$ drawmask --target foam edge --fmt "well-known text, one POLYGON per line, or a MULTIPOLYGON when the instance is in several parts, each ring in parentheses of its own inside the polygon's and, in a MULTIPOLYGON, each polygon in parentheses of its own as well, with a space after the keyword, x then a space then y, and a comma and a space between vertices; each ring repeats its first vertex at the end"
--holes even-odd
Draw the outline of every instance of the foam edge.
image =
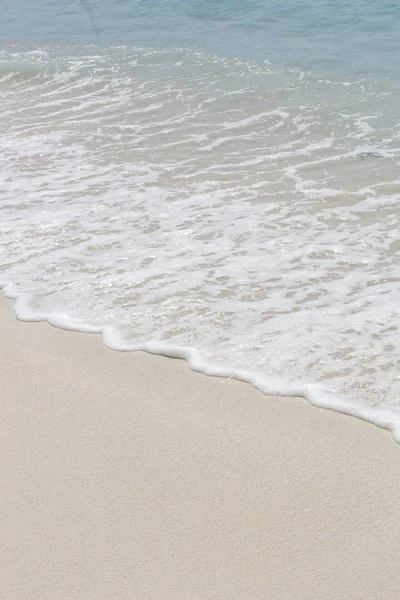
POLYGON ((259 372, 236 369, 207 362, 198 350, 188 347, 175 346, 161 342, 151 341, 139 344, 127 343, 119 329, 113 325, 107 325, 103 327, 96 327, 84 324, 70 318, 68 314, 64 312, 43 313, 33 310, 31 302, 32 296, 18 293, 14 285, 0 282, 0 287, 5 297, 15 301, 13 309, 18 320, 29 322, 46 322, 52 326, 70 331, 101 334, 103 343, 108 349, 120 352, 128 352, 141 351, 170 358, 185 360, 191 370, 213 377, 230 378, 249 384, 266 395, 300 397, 307 399, 313 406, 337 412, 369 422, 383 429, 389 430, 396 442, 400 443, 400 416, 393 411, 375 408, 365 408, 348 404, 344 399, 330 394, 323 385, 314 383, 289 383, 276 379, 269 378, 259 372))

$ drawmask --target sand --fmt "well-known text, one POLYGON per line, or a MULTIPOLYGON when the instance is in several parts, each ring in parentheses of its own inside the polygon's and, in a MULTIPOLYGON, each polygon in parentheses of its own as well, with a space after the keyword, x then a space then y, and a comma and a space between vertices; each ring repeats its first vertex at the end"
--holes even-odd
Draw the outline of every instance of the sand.
POLYGON ((360 420, 312 407, 303 399, 268 398, 244 383, 192 373, 184 362, 138 353, 117 353, 104 348, 99 336, 62 331, 43 323, 22 323, 15 319, 10 301, 0 298, 0 357, 1 379, 0 427, 0 569, 0 597, 5 600, 284 599, 353 600, 400 599, 400 447, 387 432, 360 420))

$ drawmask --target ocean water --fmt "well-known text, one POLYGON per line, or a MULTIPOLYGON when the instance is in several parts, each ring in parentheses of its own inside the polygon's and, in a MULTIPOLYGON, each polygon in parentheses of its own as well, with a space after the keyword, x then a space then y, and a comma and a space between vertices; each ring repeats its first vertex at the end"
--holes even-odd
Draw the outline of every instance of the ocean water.
POLYGON ((0 284, 7 295, 16 298, 17 316, 79 330, 102 332, 106 345, 121 350, 139 349, 186 358, 193 369, 245 379, 266 392, 305 395, 313 403, 360 416, 388 428, 400 440, 400 4, 390 1, 245 1, 75 0, 64 6, 54 0, 5 2, 0 25, 0 284))

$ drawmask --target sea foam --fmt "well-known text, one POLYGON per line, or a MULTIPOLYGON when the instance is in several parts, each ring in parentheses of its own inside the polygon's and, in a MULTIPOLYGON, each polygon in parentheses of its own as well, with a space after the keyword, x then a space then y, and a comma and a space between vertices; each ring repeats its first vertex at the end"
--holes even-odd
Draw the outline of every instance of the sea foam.
POLYGON ((396 85, 368 82, 363 79, 338 80, 192 52, 118 48, 87 50, 3 55, 0 84, 3 101, 0 119, 4 164, 0 179, 5 192, 1 207, 0 238, 0 279, 7 295, 18 299, 15 308, 19 319, 46 320, 56 326, 102 334, 106 346, 121 350, 140 350, 184 358, 194 370, 246 380, 264 392, 305 396, 314 404, 354 414, 388 428, 399 438, 400 400, 398 284, 400 280, 398 230, 398 114, 396 85))

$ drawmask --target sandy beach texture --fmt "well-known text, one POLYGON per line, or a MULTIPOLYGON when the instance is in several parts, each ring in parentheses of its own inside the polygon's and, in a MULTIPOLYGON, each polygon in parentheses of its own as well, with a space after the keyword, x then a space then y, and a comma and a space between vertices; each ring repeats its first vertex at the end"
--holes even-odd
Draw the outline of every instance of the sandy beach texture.
POLYGON ((62 331, 43 323, 22 323, 15 319, 10 301, 0 298, 1 345, 0 472, 1 571, 0 597, 6 600, 154 600, 171 599, 398 600, 400 591, 400 449, 389 433, 363 421, 312 407, 305 400, 267 398, 246 384, 192 373, 184 362, 137 353, 125 354, 106 350, 98 336, 62 331))

